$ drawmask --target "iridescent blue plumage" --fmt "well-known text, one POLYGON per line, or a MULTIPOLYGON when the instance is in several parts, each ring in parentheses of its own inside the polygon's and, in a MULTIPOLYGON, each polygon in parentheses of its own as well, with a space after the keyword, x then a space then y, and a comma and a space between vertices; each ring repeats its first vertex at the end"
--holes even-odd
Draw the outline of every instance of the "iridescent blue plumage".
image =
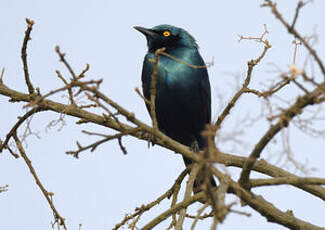
MULTIPOLYGON (((159 56, 157 83, 156 87, 157 91, 155 104, 158 126, 160 130, 170 137, 185 145, 190 146, 197 142, 201 150, 204 146, 205 142, 201 135, 207 123, 210 123, 211 117, 211 99, 210 86, 207 69, 205 68, 194 68, 182 62, 197 66, 204 66, 205 64, 198 50, 198 46, 193 38, 188 32, 183 29, 168 25, 159 25, 151 29, 147 29, 142 27, 134 27, 146 36, 148 48, 148 52, 144 59, 142 74, 143 92, 145 97, 150 100, 150 92, 151 76, 153 72, 154 66, 150 59, 155 59, 154 52, 159 48, 165 47, 168 54, 182 61, 181 62, 163 55, 159 56)), ((192 162, 187 159, 184 159, 186 166, 192 162)), ((148 104, 146 108, 150 111, 148 104)))

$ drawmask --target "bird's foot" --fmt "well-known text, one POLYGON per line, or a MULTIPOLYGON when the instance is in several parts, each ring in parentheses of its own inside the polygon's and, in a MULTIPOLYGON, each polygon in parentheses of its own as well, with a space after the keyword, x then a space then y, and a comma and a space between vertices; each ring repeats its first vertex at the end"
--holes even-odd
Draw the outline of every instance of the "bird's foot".
POLYGON ((199 144, 196 140, 194 141, 193 141, 190 147, 191 150, 196 153, 200 152, 199 144))
POLYGON ((156 140, 155 136, 150 133, 146 132, 142 132, 141 137, 142 135, 142 138, 147 140, 148 144, 148 148, 150 148, 150 143, 153 147, 155 144, 156 140))

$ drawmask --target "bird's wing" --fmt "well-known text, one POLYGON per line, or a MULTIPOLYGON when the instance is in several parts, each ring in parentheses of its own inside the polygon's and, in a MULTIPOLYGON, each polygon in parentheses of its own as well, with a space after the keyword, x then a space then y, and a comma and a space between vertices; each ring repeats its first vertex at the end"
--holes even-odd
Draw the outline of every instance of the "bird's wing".
POLYGON ((210 123, 211 121, 211 93, 210 84, 207 72, 205 69, 205 73, 202 78, 200 84, 201 88, 200 93, 201 91, 201 101, 203 105, 203 108, 205 108, 206 116, 206 123, 210 123))
MULTIPOLYGON (((153 59, 154 59, 154 55, 149 53, 145 57, 143 65, 142 74, 142 85, 143 93, 145 98, 150 101, 150 94, 151 80, 154 69, 154 65, 148 60, 153 59)), ((159 121, 159 127, 163 132, 163 127, 167 126, 167 121, 165 121, 166 115, 165 117, 165 113, 166 111, 164 109, 159 109, 161 107, 156 106, 156 114, 157 118, 159 121), (160 111, 158 112, 157 113, 157 108, 160 111)), ((164 82, 168 75, 166 69, 159 65, 157 79, 157 83, 158 85, 160 80, 160 85, 160 86, 164 88, 164 84, 161 84, 163 82, 164 82)), ((146 102, 146 107, 150 115, 150 107, 146 102)), ((157 88, 157 93, 156 98, 158 97, 159 91, 162 89, 157 88)))
MULTIPOLYGON (((144 96, 146 99, 150 99, 150 91, 151 75, 153 72, 153 67, 152 63, 149 62, 149 58, 150 58, 148 54, 147 54, 144 59, 142 73, 142 87, 144 96)), ((148 106, 147 107, 148 109, 148 106)))
MULTIPOLYGON (((204 122, 206 123, 210 123, 211 121, 211 95, 210 84, 207 70, 206 68, 196 69, 187 68, 188 74, 192 76, 189 78, 195 79, 195 81, 198 85, 198 87, 194 87, 193 89, 197 89, 199 92, 198 91, 196 95, 200 95, 200 103, 199 107, 202 109, 203 117, 205 118, 204 122)), ((198 66, 202 66, 205 65, 204 61, 198 51, 199 50, 192 50, 192 52, 188 52, 188 55, 186 55, 184 61, 188 63, 191 63, 198 66)))

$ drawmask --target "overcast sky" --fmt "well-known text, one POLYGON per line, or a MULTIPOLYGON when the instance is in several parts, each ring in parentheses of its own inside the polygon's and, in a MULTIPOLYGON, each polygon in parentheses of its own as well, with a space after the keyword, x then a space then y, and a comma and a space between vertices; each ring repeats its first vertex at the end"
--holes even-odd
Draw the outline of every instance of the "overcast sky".
MULTIPOLYGON (((89 62, 91 69, 87 75, 89 79, 104 78, 101 91, 134 113, 138 118, 149 124, 150 120, 142 100, 135 94, 134 87, 141 87, 141 71, 143 58, 147 49, 145 39, 133 26, 152 27, 159 24, 170 24, 185 28, 196 38, 203 58, 207 61, 214 59, 214 64, 209 70, 212 92, 213 120, 217 117, 220 105, 217 99, 220 93, 227 102, 233 93, 236 81, 232 74, 238 74, 242 82, 247 66, 247 62, 261 53, 263 45, 249 41, 238 42, 238 34, 256 36, 263 32, 265 23, 269 31, 268 39, 272 46, 265 58, 255 69, 252 86, 260 87, 266 77, 278 79, 270 62, 285 70, 292 61, 292 38, 268 10, 259 6, 261 1, 174 1, 170 0, 160 1, 72 1, 2 0, 0 4, 0 68, 5 67, 4 83, 17 90, 27 92, 24 84, 20 50, 26 27, 25 18, 33 19, 35 23, 28 49, 28 59, 32 82, 44 93, 62 86, 55 73, 56 68, 68 76, 54 51, 54 46, 59 45, 77 73, 89 62)), ((76 149, 75 140, 85 145, 97 140, 81 133, 82 129, 109 134, 114 132, 94 125, 75 126, 76 119, 66 118, 66 125, 59 131, 60 125, 50 129, 46 128, 49 122, 59 118, 58 114, 46 112, 34 116, 31 126, 34 132, 39 132, 40 140, 34 136, 29 137, 26 150, 44 186, 55 194, 54 202, 60 214, 65 217, 69 229, 78 229, 78 225, 82 223, 82 229, 110 229, 138 206, 150 202, 167 190, 184 167, 181 156, 156 146, 148 150, 146 142, 124 137, 123 142, 129 152, 124 156, 115 141, 102 145, 94 152, 83 152, 78 160, 66 155, 64 151, 76 149)), ((34 181, 22 159, 15 160, 5 151, 0 156, 0 185, 9 184, 9 191, 0 194, 0 223, 2 229, 49 229, 53 216, 48 204, 34 181)), ((325 227, 325 207, 324 202, 301 191, 287 186, 254 190, 283 210, 292 209, 295 216, 317 225, 325 227)), ((309 175, 325 177, 324 140, 310 137, 291 128, 291 139, 296 159, 304 164, 308 160, 308 168, 317 168, 309 175)), ((316 47, 320 56, 324 60, 325 44, 324 1, 315 1, 303 9, 296 27, 305 35, 311 35, 316 25, 319 41, 316 47)), ((234 208, 253 214, 250 218, 231 213, 219 229, 259 229, 270 230, 285 228, 267 222, 265 218, 249 208, 238 205, 234 208)), ((22 104, 7 103, 7 98, 0 96, 0 136, 2 140, 16 121, 16 117, 23 114, 22 104)), ((224 134, 231 133, 248 110, 253 117, 258 115, 260 102, 253 97, 244 96, 224 127, 224 134)), ((241 150, 240 154, 247 156, 255 143, 269 127, 264 120, 255 124, 245 135, 246 149, 241 150)), ((154 217, 168 208, 169 202, 164 202, 150 212, 143 215, 138 226, 143 226, 154 217)), ((278 6, 285 18, 292 20, 296 1, 279 1, 278 6)), ((263 158, 271 157, 266 152, 279 153, 281 140, 264 151, 263 158)), ((301 66, 307 54, 299 47, 296 63, 301 66)), ((209 220, 199 225, 199 229, 207 229, 211 225, 209 220)), ((288 99, 296 96, 289 89, 283 96, 288 99)), ((219 143, 219 147, 229 150, 233 145, 219 143)), ((164 229, 170 224, 170 219, 156 228, 164 229)), ((194 215, 199 205, 189 210, 194 215)), ((232 175, 236 178, 236 170, 231 170, 232 175)), ((228 202, 233 201, 234 197, 229 196, 228 202)), ((55 98, 62 101, 66 98, 55 98)))

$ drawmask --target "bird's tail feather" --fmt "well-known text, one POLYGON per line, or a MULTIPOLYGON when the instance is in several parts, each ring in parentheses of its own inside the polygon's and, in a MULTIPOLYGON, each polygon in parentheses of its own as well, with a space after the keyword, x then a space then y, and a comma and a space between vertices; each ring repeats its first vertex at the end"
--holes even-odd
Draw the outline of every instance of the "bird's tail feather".
MULTIPOLYGON (((206 174, 204 168, 202 168, 199 172, 196 179, 195 179, 193 187, 193 192, 196 193, 201 192, 202 190, 202 186, 205 182, 206 174)), ((210 177, 209 180, 209 184, 211 187, 215 187, 217 186, 215 181, 212 175, 207 175, 210 177)), ((185 162, 186 167, 190 166, 193 162, 189 159, 183 156, 184 164, 185 162)))

